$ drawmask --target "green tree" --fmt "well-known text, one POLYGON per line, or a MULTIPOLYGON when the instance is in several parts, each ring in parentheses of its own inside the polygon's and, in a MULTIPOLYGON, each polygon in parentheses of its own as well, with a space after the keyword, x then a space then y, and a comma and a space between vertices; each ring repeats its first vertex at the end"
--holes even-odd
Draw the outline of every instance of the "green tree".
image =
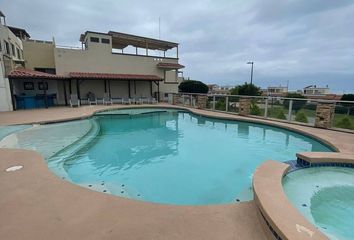
POLYGON ((178 87, 180 92, 189 93, 208 93, 208 89, 209 90, 207 85, 200 81, 190 80, 186 80, 188 81, 183 81, 178 87))
MULTIPOLYGON (((305 106, 307 101, 305 100, 293 100, 292 109, 293 110, 297 112, 299 110, 305 106)), ((288 98, 292 98, 305 99, 305 96, 301 95, 303 94, 295 93, 288 93, 286 97, 288 98)), ((283 106, 287 109, 289 109, 289 104, 290 100, 287 99, 283 101, 283 106)))
POLYGON ((239 85, 234 88, 230 91, 232 95, 240 95, 255 96, 259 96, 261 93, 260 88, 253 84, 250 84, 246 82, 242 85, 239 85))
MULTIPOLYGON (((354 101, 354 94, 343 94, 341 98, 342 101, 354 101)), ((350 103, 341 103, 341 105, 347 108, 347 114, 349 115, 351 114, 351 110, 354 109, 354 104, 350 103)))
POLYGON ((308 123, 308 120, 304 112, 300 111, 298 111, 295 117, 295 121, 299 122, 308 123))

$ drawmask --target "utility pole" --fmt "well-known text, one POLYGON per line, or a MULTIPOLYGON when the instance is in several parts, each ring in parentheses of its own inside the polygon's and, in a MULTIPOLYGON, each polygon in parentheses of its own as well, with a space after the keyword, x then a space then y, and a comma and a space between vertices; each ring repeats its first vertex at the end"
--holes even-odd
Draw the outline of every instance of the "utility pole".
POLYGON ((247 61, 247 64, 251 64, 251 82, 250 82, 252 86, 253 80, 253 70, 254 62, 253 61, 249 61, 248 63, 247 61))

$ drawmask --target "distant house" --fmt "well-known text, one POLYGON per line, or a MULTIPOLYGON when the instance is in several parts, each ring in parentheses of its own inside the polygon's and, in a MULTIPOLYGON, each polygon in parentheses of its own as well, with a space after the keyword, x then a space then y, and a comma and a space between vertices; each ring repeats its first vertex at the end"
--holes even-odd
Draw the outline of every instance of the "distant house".
POLYGON ((208 86, 209 90, 208 92, 209 94, 220 95, 228 95, 232 92, 230 92, 233 87, 231 86, 220 86, 216 84, 209 84, 208 86))
POLYGON ((270 96, 279 97, 286 96, 288 92, 288 87, 280 86, 270 86, 265 89, 261 90, 263 96, 270 96))
POLYGON ((324 87, 318 87, 315 85, 310 85, 312 86, 308 86, 303 89, 303 95, 306 96, 321 96, 325 95, 330 94, 330 88, 329 90, 328 86, 324 87))

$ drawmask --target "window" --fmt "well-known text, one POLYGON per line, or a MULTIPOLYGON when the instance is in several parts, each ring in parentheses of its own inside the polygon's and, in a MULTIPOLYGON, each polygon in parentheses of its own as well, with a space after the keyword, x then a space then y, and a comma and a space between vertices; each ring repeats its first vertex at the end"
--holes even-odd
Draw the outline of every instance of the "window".
POLYGON ((9 43, 5 41, 4 40, 5 46, 5 50, 6 54, 10 55, 10 50, 9 43))
POLYGON ((21 59, 20 52, 21 51, 17 48, 16 47, 17 53, 17 58, 20 59, 21 59))
POLYGON ((16 55, 15 51, 15 47, 14 44, 11 43, 11 45, 12 55, 15 56, 16 55))
POLYGON ((90 37, 90 41, 92 42, 96 42, 99 43, 99 38, 95 37, 90 37))
POLYGON ((35 71, 43 72, 45 73, 52 74, 56 74, 56 69, 54 68, 34 68, 35 71))
POLYGON ((2 52, 2 48, 1 41, 0 42, 0 52, 2 52))
POLYGON ((101 41, 101 43, 110 44, 110 39, 102 38, 101 41))

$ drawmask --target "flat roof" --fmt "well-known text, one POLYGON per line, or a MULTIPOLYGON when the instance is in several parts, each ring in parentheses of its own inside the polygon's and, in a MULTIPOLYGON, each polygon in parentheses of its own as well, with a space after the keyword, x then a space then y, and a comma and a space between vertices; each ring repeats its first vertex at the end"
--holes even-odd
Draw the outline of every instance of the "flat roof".
POLYGON ((180 44, 179 43, 151 38, 140 36, 129 34, 114 31, 110 31, 107 33, 96 32, 90 31, 86 31, 85 33, 80 35, 80 41, 83 42, 87 34, 90 33, 106 35, 108 35, 112 37, 112 47, 118 49, 123 49, 128 46, 130 45, 134 47, 143 48, 147 48, 153 50, 160 50, 165 51, 176 47, 180 44))

